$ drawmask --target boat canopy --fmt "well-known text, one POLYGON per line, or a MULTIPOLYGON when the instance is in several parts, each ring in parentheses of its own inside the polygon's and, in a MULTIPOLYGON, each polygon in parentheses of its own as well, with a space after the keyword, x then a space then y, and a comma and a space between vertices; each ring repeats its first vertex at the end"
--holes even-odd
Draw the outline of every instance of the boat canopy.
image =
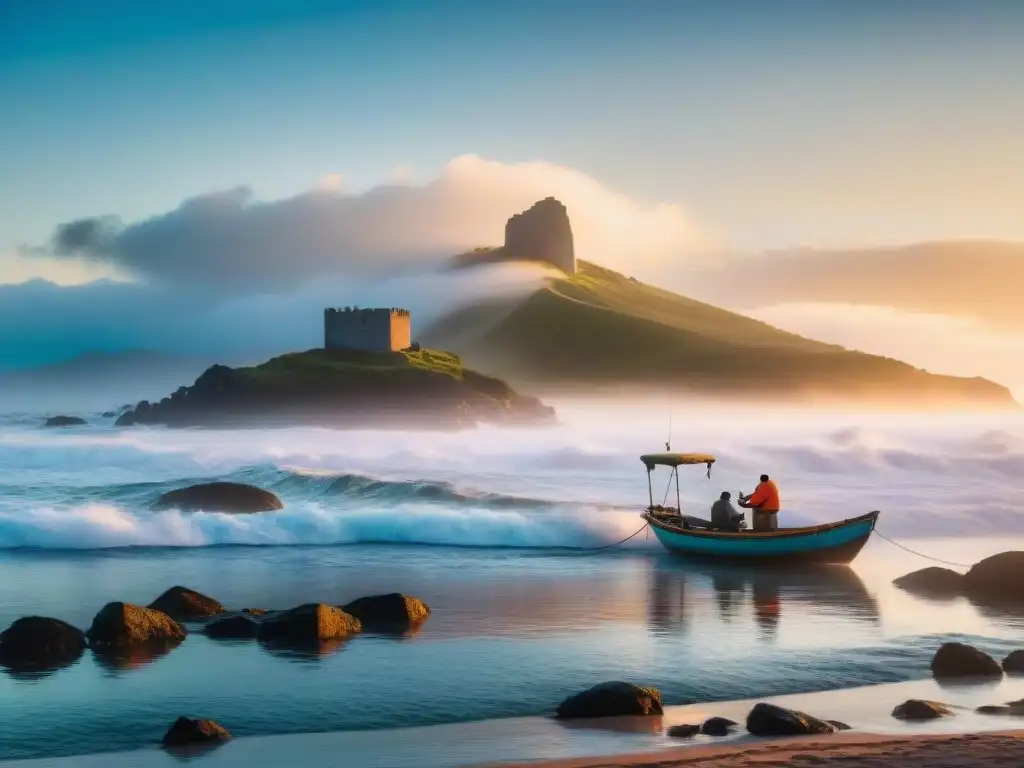
POLYGON ((697 453, 686 453, 666 452, 661 453, 642 455, 640 458, 650 472, 656 466, 677 467, 683 465, 695 465, 704 464, 708 465, 710 473, 710 465, 716 461, 715 457, 709 454, 697 453))

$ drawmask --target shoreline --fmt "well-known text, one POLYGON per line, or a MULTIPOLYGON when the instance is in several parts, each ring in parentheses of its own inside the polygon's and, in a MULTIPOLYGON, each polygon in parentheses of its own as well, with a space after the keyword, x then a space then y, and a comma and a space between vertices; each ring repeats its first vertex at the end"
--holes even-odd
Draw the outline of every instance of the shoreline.
POLYGON ((522 763, 492 763, 477 768, 683 768, 687 766, 710 768, 736 768, 753 765, 777 767, 798 762, 819 765, 841 765, 847 768, 901 768, 912 763, 917 768, 976 768, 1024 763, 1024 729, 991 732, 935 735, 909 735, 895 738, 888 734, 847 733, 818 737, 798 737, 752 741, 724 746, 699 746, 621 755, 522 763))
MULTIPOLYGON (((898 768, 913 760, 916 768, 985 768, 1003 764, 1010 748, 1024 766, 1024 731, 1006 728, 1015 721, 1004 717, 976 714, 975 707, 1020 698, 1024 691, 1024 678, 1005 678, 1000 682, 941 685, 930 679, 766 697, 666 707, 662 716, 601 718, 594 720, 559 721, 551 717, 524 717, 368 730, 239 736, 211 751, 188 757, 199 768, 232 768, 240 764, 253 768, 318 768, 342 754, 362 768, 685 768, 736 768, 747 765, 784 766, 792 760, 830 765, 832 757, 840 757, 843 768, 898 768), (840 719, 852 725, 852 730, 825 736, 758 738, 741 728, 729 736, 674 739, 665 733, 672 725, 699 722, 710 716, 725 716, 742 723, 753 702, 765 701, 820 717, 840 719), (892 707, 910 697, 943 701, 956 710, 956 716, 918 722, 899 721, 891 716, 892 707), (922 756, 907 756, 907 748, 923 750, 922 756), (897 763, 878 762, 897 753, 897 763)), ((167 768, 179 766, 182 758, 157 746, 162 733, 155 733, 152 746, 120 752, 95 752, 59 757, 8 758, 0 761, 0 768, 167 768)), ((193 718, 215 714, 197 711, 179 713, 193 718)), ((221 721, 231 731, 232 722, 221 721)))

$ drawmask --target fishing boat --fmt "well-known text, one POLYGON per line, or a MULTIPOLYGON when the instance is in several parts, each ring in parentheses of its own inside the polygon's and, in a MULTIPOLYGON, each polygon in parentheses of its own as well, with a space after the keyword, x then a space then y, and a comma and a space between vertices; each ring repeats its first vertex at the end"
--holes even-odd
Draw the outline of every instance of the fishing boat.
POLYGON ((816 564, 847 564, 855 558, 873 532, 879 513, 875 511, 856 517, 821 525, 762 531, 741 530, 737 532, 712 529, 709 522, 682 513, 679 486, 679 470, 681 466, 705 465, 710 479, 712 466, 716 460, 713 455, 700 453, 667 453, 647 454, 640 457, 647 469, 649 489, 649 505, 643 516, 663 546, 671 552, 690 557, 740 561, 749 563, 791 565, 816 564), (671 472, 665 496, 666 502, 674 477, 677 506, 654 505, 652 474, 657 467, 669 467, 671 472))

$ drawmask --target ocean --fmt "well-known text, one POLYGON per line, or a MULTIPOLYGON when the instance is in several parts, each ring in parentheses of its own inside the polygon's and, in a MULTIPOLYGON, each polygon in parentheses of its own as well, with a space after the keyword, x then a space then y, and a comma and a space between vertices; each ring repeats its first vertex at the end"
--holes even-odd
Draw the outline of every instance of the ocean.
MULTIPOLYGON (((641 534, 620 546, 596 551, 637 531, 649 491, 640 453, 662 450, 669 436, 674 450, 711 452, 719 458, 708 478, 702 466, 681 473, 685 510, 703 516, 722 490, 750 491, 763 471, 778 481, 783 497, 782 525, 819 522, 881 509, 880 532, 919 552, 966 565, 995 552, 1023 548, 1024 414, 911 415, 735 409, 699 403, 650 401, 629 405, 604 402, 557 402, 560 424, 540 429, 480 429, 463 433, 114 429, 109 418, 81 428, 44 429, 37 414, 8 414, 0 419, 0 627, 27 613, 54 616, 85 629, 101 606, 114 599, 145 604, 176 583, 209 594, 229 607, 284 608, 311 601, 340 604, 363 595, 398 591, 424 598, 434 613, 419 633, 397 637, 367 634, 310 654, 289 654, 251 642, 217 642, 196 634, 161 657, 101 658, 87 654, 72 666, 40 677, 0 673, 0 761, 140 749, 154 745, 177 715, 215 718, 241 738, 321 732, 377 732, 548 715, 564 697, 609 678, 656 685, 673 706, 919 680, 928 676, 928 661, 940 641, 964 637, 997 656, 1016 647, 1024 619, 957 600, 936 603, 893 589, 891 578, 931 563, 880 539, 873 539, 850 569, 770 573, 682 562, 667 555, 652 537, 641 534), (163 491, 214 478, 251 483, 275 491, 286 502, 284 511, 249 516, 147 511, 163 491)), ((655 496, 663 496, 668 474, 655 474, 655 496)))

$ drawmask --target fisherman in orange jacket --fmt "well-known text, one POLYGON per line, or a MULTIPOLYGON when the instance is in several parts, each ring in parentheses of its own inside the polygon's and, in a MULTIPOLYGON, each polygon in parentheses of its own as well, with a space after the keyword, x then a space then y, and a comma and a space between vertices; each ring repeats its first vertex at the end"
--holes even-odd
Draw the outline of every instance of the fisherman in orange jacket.
POLYGON ((777 518, 780 507, 780 497, 777 485, 771 480, 767 474, 761 474, 760 482, 753 493, 748 496, 740 495, 739 500, 740 506, 753 509, 753 528, 754 532, 777 530, 778 526, 777 518))

